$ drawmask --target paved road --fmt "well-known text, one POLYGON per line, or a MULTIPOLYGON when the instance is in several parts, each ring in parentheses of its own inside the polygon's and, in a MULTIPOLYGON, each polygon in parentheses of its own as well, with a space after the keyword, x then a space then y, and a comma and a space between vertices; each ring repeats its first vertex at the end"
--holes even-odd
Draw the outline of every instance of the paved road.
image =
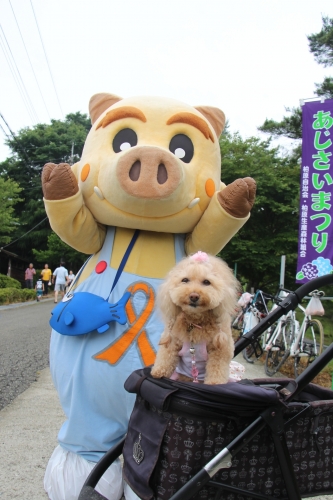
POLYGON ((51 329, 48 323, 50 317, 50 313, 54 306, 53 299, 47 299, 38 303, 36 302, 21 306, 15 306, 6 308, 0 307, 0 410, 10 403, 20 394, 28 388, 37 378, 39 371, 48 366, 49 346, 51 329))

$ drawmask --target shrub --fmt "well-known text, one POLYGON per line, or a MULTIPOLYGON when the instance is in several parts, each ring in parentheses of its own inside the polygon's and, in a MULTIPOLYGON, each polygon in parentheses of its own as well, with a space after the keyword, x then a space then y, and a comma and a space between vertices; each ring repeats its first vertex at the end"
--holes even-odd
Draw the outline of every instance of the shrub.
POLYGON ((34 299, 36 299, 36 291, 31 289, 22 289, 21 292, 22 301, 26 301, 34 299))
POLYGON ((6 288, 0 288, 0 304, 8 304, 18 302, 23 302, 35 299, 36 295, 35 291, 30 289, 20 289, 13 287, 6 288))
POLYGON ((14 288, 21 289, 21 285, 19 281, 15 279, 2 274, 0 274, 0 289, 7 288, 14 288))

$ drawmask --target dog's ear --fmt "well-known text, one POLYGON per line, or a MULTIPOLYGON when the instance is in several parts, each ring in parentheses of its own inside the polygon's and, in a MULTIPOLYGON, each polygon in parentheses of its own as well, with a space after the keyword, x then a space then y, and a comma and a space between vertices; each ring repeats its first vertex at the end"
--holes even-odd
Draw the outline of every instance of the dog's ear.
POLYGON ((180 310, 172 301, 170 296, 169 289, 169 285, 168 281, 164 281, 160 286, 158 290, 157 297, 157 303, 158 307, 161 312, 163 317, 167 324, 171 322, 173 323, 178 314, 180 310))
POLYGON ((219 316, 225 314, 233 316, 237 307, 238 293, 238 289, 237 282, 231 274, 229 277, 229 283, 225 283, 224 287, 221 290, 220 299, 220 303, 214 311, 214 315, 219 316))
POLYGON ((213 313, 216 318, 220 318, 224 316, 223 315, 225 311, 223 303, 220 303, 216 308, 212 310, 213 313))

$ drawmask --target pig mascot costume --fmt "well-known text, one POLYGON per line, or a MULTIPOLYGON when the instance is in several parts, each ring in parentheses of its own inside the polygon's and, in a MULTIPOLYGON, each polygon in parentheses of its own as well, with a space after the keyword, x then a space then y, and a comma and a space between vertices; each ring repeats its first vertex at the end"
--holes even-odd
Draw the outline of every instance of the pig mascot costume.
MULTIPOLYGON (((126 392, 123 387, 125 380, 134 370, 153 363, 163 328, 154 308, 157 288, 169 270, 184 256, 201 250, 215 255, 223 248, 247 220, 255 198, 255 182, 252 178, 238 179, 226 187, 220 180, 221 164, 219 140, 225 121, 224 113, 216 108, 205 106, 194 107, 175 100, 158 97, 142 97, 122 98, 109 94, 96 94, 91 98, 89 108, 92 124, 80 161, 71 167, 67 164, 45 164, 42 177, 45 207, 53 230, 70 246, 91 256, 78 274, 70 290, 52 312, 51 325, 50 368, 66 419, 58 434, 59 445, 49 460, 43 484, 51 500, 76 500, 88 473, 104 453, 125 435, 135 396, 126 392)), ((123 495, 121 465, 116 461, 105 474, 96 489, 108 499, 117 500, 123 495)), ((137 498, 125 484, 126 499, 137 498)))

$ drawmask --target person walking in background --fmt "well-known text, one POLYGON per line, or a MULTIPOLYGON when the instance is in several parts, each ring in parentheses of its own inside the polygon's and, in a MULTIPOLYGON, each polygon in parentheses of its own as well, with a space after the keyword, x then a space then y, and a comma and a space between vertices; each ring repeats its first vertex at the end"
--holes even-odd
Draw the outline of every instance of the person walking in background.
POLYGON ((65 262, 61 262, 59 267, 55 269, 54 273, 53 271, 52 283, 56 282, 55 283, 54 292, 54 302, 57 303, 58 297, 58 292, 61 291, 62 293, 62 297, 64 297, 66 286, 68 282, 68 272, 66 268, 64 266, 65 262))
POLYGON ((26 288, 31 289, 33 289, 34 288, 33 283, 33 277, 36 273, 35 268, 34 270, 33 265, 34 264, 30 263, 28 268, 26 269, 25 274, 25 280, 26 288))
POLYGON ((36 282, 35 288, 36 294, 36 299, 38 302, 42 298, 44 290, 44 284, 42 279, 42 275, 41 275, 36 282))
POLYGON ((72 283, 75 278, 75 275, 72 270, 69 271, 67 287, 66 291, 68 291, 72 283))
POLYGON ((46 265, 45 263, 44 268, 41 272, 42 279, 44 287, 44 291, 43 295, 47 296, 48 294, 48 289, 49 283, 51 284, 52 271, 49 268, 47 263, 46 265))

